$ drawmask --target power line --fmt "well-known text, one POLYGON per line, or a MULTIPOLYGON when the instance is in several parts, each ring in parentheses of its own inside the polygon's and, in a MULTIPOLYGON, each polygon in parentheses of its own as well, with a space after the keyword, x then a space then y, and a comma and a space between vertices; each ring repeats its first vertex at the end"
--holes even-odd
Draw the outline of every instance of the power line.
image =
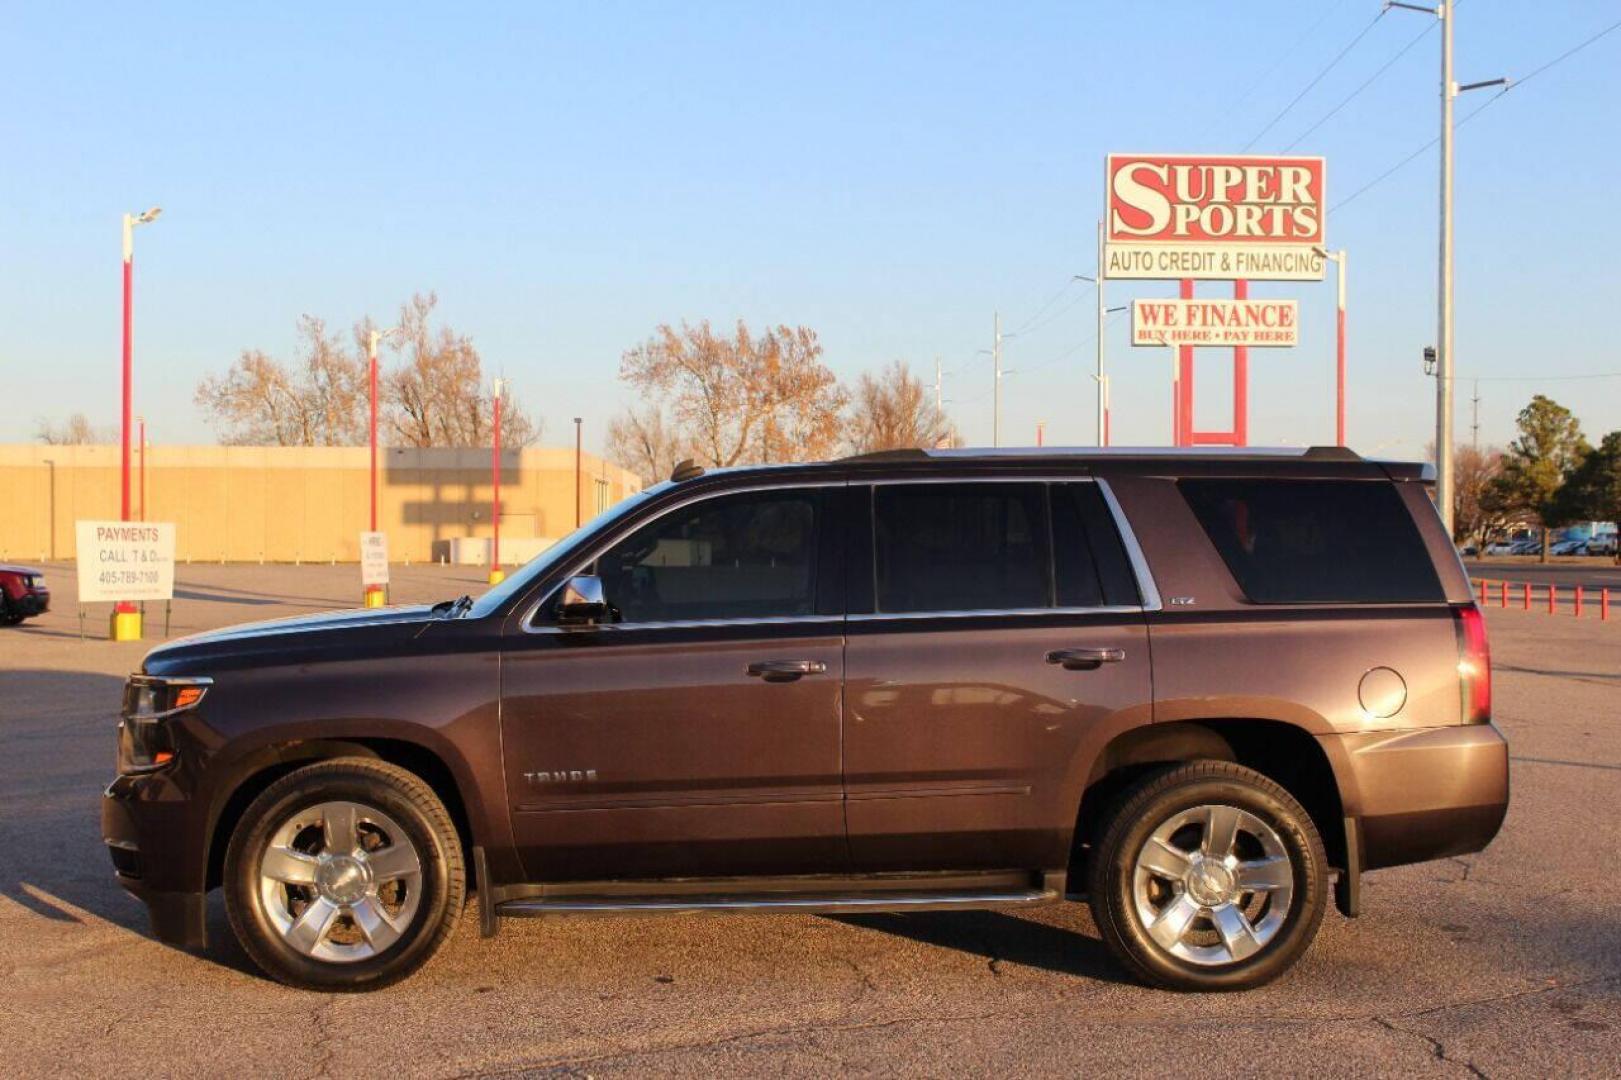
POLYGON ((1336 115, 1362 93, 1422 40, 1435 30, 1439 23, 1435 22, 1430 24, 1397 52, 1360 85, 1290 143, 1283 148, 1283 153, 1292 150, 1336 115))
POLYGON ((1031 324, 1041 317, 1074 283, 1073 279, 1069 279, 1046 300, 1025 322, 1013 330, 1009 331, 1009 336, 1018 334, 1029 328, 1031 324))
POLYGON ((1326 8, 1320 18, 1310 25, 1292 45, 1280 52, 1279 58, 1256 79, 1233 104, 1228 110, 1226 118, 1230 120, 1239 107, 1250 98, 1252 94, 1269 80, 1305 42, 1311 38, 1322 25, 1344 5, 1345 0, 1326 8))
MULTIPOLYGON (((1511 91, 1573 56, 1607 35, 1621 28, 1621 20, 1611 24, 1537 68, 1524 77, 1509 83, 1456 122, 1455 128, 1462 127, 1511 91)), ((1337 212, 1371 189, 1384 181, 1434 146, 1439 142, 1439 136, 1435 136, 1411 152, 1331 208, 1331 212, 1337 212)))
POLYGON ((1551 381, 1566 381, 1621 378, 1621 371, 1568 375, 1529 375, 1497 376, 1470 376, 1477 381, 1532 381, 1536 382, 1551 381))
POLYGON ((1366 37, 1384 16, 1388 9, 1383 9, 1312 79, 1260 132, 1246 143, 1241 152, 1247 152, 1281 120, 1366 37))

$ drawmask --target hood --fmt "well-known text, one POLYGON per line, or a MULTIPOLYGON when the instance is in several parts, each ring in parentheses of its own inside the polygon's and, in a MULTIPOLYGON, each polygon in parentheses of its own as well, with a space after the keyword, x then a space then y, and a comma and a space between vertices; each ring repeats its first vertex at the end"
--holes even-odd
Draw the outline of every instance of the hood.
POLYGON ((46 576, 43 570, 35 568, 21 565, 0 563, 0 573, 5 573, 32 576, 46 576))
POLYGON ((304 663, 312 660, 352 658, 405 641, 420 634, 425 627, 444 620, 441 614, 433 612, 431 605, 405 605, 371 609, 345 610, 242 624, 180 638, 150 651, 142 664, 148 674, 205 673, 197 665, 220 664, 231 666, 234 660, 273 654, 289 663, 304 663))

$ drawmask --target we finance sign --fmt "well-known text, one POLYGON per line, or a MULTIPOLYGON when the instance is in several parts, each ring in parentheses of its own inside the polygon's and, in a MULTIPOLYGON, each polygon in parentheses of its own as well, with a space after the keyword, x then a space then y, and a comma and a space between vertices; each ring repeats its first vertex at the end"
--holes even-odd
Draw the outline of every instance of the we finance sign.
POLYGON ((1109 154, 1106 163, 1106 277, 1115 279, 1322 280, 1325 259, 1317 250, 1325 239, 1325 166, 1321 157, 1281 157, 1155 154, 1109 154))

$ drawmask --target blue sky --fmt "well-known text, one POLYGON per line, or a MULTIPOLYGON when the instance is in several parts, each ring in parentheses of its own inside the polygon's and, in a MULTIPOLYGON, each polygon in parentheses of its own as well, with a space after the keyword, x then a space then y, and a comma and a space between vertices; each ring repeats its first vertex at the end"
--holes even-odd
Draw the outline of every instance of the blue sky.
MULTIPOLYGON (((1030 330, 1006 344, 1005 442, 1030 442, 1044 420, 1049 444, 1092 441, 1092 297, 1069 275, 1092 272, 1106 151, 1239 151, 1379 13, 1377 0, 1143 3, 1122 4, 860 5, 266 5, 79 9, 13 4, 4 17, 0 95, 0 442, 31 438, 36 417, 117 418, 119 214, 161 203, 163 220, 137 233, 137 401, 157 442, 213 442, 191 399, 196 382, 253 346, 287 359, 301 312, 343 328, 369 312, 385 320, 411 291, 437 289, 445 319, 472 338, 558 442, 581 414, 589 443, 631 396, 617 379, 619 355, 665 320, 807 324, 820 333, 829 363, 844 378, 901 358, 929 377, 941 357, 951 413, 971 441, 989 442, 991 315, 1030 330)), ((1621 426, 1621 379, 1570 379, 1621 368, 1604 316, 1615 308, 1621 31, 1504 96, 1458 133, 1457 193, 1459 433, 1467 439, 1472 377, 1481 376, 1481 441, 1506 440, 1517 408, 1536 391, 1564 400, 1595 435, 1621 426)), ((1330 244, 1350 249, 1351 445, 1370 453, 1419 456, 1433 429, 1433 383, 1420 373, 1419 350, 1435 337, 1436 159, 1433 149, 1343 208, 1335 204, 1436 134, 1438 33, 1433 32, 1293 150, 1327 156, 1330 244)), ((1252 442, 1332 441, 1332 281, 1256 286, 1253 294, 1301 298, 1303 346, 1252 353, 1252 442)), ((1615 4, 1468 1, 1457 14, 1459 81, 1526 74, 1621 17, 1615 4)), ((1421 14, 1390 12, 1252 148, 1281 151, 1433 21, 1421 14)), ((1168 366, 1161 351, 1129 348, 1119 319, 1109 332, 1116 443, 1164 444, 1169 430, 1168 366)), ((1225 355, 1203 352, 1199 426, 1221 427, 1228 401, 1225 355)), ((1119 283, 1109 301, 1174 293, 1175 283, 1119 283)), ((1460 117, 1493 92, 1462 98, 1460 117)))

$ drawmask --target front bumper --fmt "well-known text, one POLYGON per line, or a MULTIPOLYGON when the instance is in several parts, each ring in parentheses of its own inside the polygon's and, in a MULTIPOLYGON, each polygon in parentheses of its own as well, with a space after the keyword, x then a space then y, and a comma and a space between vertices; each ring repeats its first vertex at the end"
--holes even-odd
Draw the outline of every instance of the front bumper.
POLYGON ((24 617, 34 617, 44 613, 49 610, 50 595, 49 591, 32 591, 23 594, 11 602, 24 617))
POLYGON ((1495 725, 1485 724, 1402 731, 1323 736, 1337 765, 1347 770, 1340 787, 1348 797, 1345 814, 1355 822, 1362 871, 1478 852, 1496 836, 1506 815, 1509 799, 1508 745, 1495 725))
POLYGON ((102 832, 118 882, 147 906, 153 934, 157 939, 183 948, 200 949, 206 946, 204 871, 190 837, 189 802, 177 797, 171 778, 159 773, 119 776, 104 792, 101 809, 102 832))

